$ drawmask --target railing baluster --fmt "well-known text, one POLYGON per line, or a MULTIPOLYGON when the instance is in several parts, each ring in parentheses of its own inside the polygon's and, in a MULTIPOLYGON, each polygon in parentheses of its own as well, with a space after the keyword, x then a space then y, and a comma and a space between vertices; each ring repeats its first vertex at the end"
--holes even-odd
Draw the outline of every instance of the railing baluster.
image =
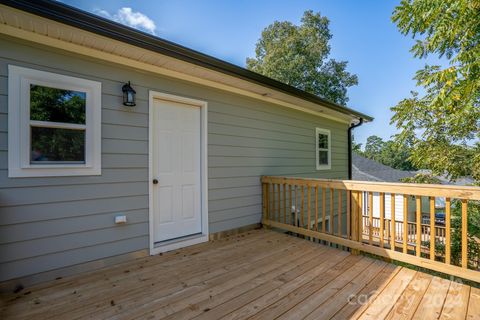
POLYGON ((329 232, 330 234, 334 234, 334 196, 334 189, 332 188, 330 188, 330 221, 329 232))
POLYGON ((435 197, 431 197, 429 198, 430 208, 430 258, 431 260, 435 260, 435 197))
POLYGON ((422 235, 421 212, 421 196, 416 196, 416 227, 417 231, 416 236, 417 237, 416 242, 416 256, 419 257, 421 256, 421 244, 422 238, 421 240, 422 235))
POLYGON ((262 183, 262 215, 263 221, 264 221, 268 220, 267 211, 267 185, 266 183, 262 183))
MULTIPOLYGON (((358 236, 357 229, 358 225, 357 221, 358 215, 358 192, 356 191, 351 191, 351 233, 352 241, 358 241, 358 236)), ((352 249, 352 254, 359 254, 358 250, 352 249)))
POLYGON ((379 235, 380 239, 380 247, 383 248, 384 246, 384 235, 385 223, 384 219, 385 211, 385 202, 384 204, 385 199, 385 195, 382 191, 382 193, 380 193, 380 231, 379 235))
POLYGON ((343 207, 342 200, 342 190, 339 189, 338 192, 338 223, 337 227, 338 231, 338 236, 341 237, 342 237, 342 211, 343 207))
POLYGON ((350 194, 351 197, 350 202, 350 212, 351 216, 350 223, 350 231, 351 239, 356 242, 356 214, 357 202, 356 195, 357 195, 356 191, 351 191, 350 194))
POLYGON ((307 230, 310 230, 311 226, 311 190, 310 185, 307 185, 307 221, 307 230))
POLYGON ((385 219, 385 226, 386 238, 386 242, 389 243, 391 227, 390 226, 390 221, 389 219, 385 219))
POLYGON ((280 222, 281 222, 281 184, 277 184, 277 221, 280 222))
POLYGON ((363 242, 363 192, 360 191, 359 193, 358 200, 358 209, 359 207, 358 216, 358 232, 359 242, 363 242))
POLYGON ((275 192, 276 187, 275 189, 276 184, 272 184, 272 205, 271 220, 275 220, 276 210, 275 192))
POLYGON ((287 203, 286 196, 286 191, 287 185, 285 182, 283 185, 283 200, 284 214, 283 212, 284 220, 285 225, 287 222, 287 208, 286 201, 287 203))
POLYGON ((314 230, 317 231, 318 231, 318 224, 319 216, 318 199, 318 186, 316 185, 314 190, 315 194, 315 226, 314 230))
POLYGON ((294 216, 295 222, 294 220, 294 225, 298 227, 299 223, 298 214, 298 208, 299 210, 298 203, 298 186, 296 185, 294 186, 295 204, 295 209, 294 216))
POLYGON ((451 247, 450 249, 451 243, 451 238, 450 234, 451 220, 450 222, 451 216, 450 218, 451 212, 451 202, 450 198, 446 198, 445 205, 445 229, 446 233, 445 246, 445 263, 449 265, 451 264, 451 247))
POLYGON ((326 189, 324 188, 322 188, 322 232, 325 233, 326 233, 326 189))
POLYGON ((368 192, 368 215, 369 233, 369 244, 372 245, 373 241, 373 196, 372 192, 368 192))
POLYGON ((351 224, 351 199, 352 195, 350 190, 347 190, 346 193, 347 200, 346 203, 346 222, 347 226, 346 229, 347 229, 346 233, 347 239, 352 239, 351 224))
POLYGON ((301 188, 301 205, 300 218, 301 222, 300 220, 301 227, 303 227, 305 226, 304 221, 304 206, 305 202, 304 193, 304 186, 302 183, 301 188))
POLYGON ((293 185, 289 184, 289 199, 288 216, 289 216, 288 220, 290 225, 293 225, 292 221, 293 219, 291 209, 292 211, 292 202, 293 204, 292 197, 292 186, 293 185))
POLYGON ((407 253, 408 233, 408 197, 405 193, 403 196, 403 253, 407 253))
POLYGON ((462 268, 467 268, 468 266, 468 254, 467 250, 468 240, 467 235, 468 229, 467 208, 467 200, 463 199, 461 205, 462 218, 461 225, 462 225, 461 230, 461 239, 462 237, 461 247, 462 255, 461 260, 461 264, 462 268))
POLYGON ((391 244, 391 249, 395 251, 396 234, 395 230, 396 226, 395 217, 395 204, 396 206, 395 198, 395 194, 393 193, 391 193, 391 240, 390 238, 391 241, 390 246, 391 244))

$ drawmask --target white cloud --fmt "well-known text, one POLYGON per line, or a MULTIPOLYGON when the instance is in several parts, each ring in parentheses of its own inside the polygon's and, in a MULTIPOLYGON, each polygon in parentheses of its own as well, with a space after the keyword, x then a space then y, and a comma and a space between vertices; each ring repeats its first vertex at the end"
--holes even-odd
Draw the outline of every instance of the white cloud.
POLYGON ((127 7, 123 7, 114 14, 110 14, 107 10, 95 9, 94 12, 99 15, 103 16, 107 18, 120 23, 140 30, 148 32, 155 35, 156 26, 153 20, 144 14, 140 12, 136 12, 132 10, 132 8, 127 7))

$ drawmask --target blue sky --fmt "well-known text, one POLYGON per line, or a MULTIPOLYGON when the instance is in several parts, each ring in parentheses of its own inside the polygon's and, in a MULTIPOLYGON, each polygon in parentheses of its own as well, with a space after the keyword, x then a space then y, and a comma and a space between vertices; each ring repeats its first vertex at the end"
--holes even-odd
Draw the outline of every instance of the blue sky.
MULTIPOLYGON (((349 89, 349 106, 374 117, 375 121, 354 130, 355 140, 364 143, 367 137, 374 134, 386 139, 396 132, 395 128, 389 124, 391 116, 390 107, 409 95, 410 90, 415 89, 415 83, 412 79, 416 71, 424 66, 426 61, 413 58, 409 50, 414 41, 409 37, 402 36, 390 19, 392 12, 399 1, 359 0, 336 1, 332 0, 260 1, 251 0, 235 1, 207 0, 197 1, 193 0, 119 1, 98 0, 94 1, 80 0, 66 0, 65 3, 81 8, 139 28, 163 38, 202 52, 244 67, 245 59, 254 55, 255 44, 264 28, 275 20, 287 20, 298 24, 304 11, 310 9, 317 11, 330 19, 330 29, 333 35, 331 42, 331 58, 349 61, 348 70, 359 76, 359 85, 349 89)), ((428 63, 437 62, 436 59, 429 59, 428 63)))

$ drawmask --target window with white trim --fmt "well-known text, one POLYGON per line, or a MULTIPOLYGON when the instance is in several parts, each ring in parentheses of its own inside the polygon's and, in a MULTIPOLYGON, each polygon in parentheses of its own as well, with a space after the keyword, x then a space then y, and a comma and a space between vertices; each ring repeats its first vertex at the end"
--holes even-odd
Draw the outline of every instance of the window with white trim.
POLYGON ((9 131, 8 163, 9 177, 75 176, 76 175, 101 175, 101 82, 94 81, 27 68, 9 65, 8 117, 9 131))
POLYGON ((315 132, 316 134, 316 170, 324 170, 331 169, 331 135, 330 130, 320 128, 316 128, 315 132))

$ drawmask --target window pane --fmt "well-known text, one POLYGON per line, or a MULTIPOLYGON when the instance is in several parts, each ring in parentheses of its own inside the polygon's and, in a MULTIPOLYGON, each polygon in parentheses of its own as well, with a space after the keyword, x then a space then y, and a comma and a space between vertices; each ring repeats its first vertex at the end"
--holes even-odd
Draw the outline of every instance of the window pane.
POLYGON ((328 135, 323 134, 319 134, 318 137, 318 145, 319 149, 328 149, 328 135))
POLYGON ((64 162, 85 163, 85 131, 83 130, 60 129, 54 128, 31 127, 31 154, 30 159, 31 163, 64 162))
POLYGON ((82 92, 59 89, 30 84, 30 120, 47 121, 65 123, 85 124, 86 93, 82 92))
POLYGON ((319 165, 328 165, 328 151, 319 151, 319 158, 318 156, 319 161, 319 165))

